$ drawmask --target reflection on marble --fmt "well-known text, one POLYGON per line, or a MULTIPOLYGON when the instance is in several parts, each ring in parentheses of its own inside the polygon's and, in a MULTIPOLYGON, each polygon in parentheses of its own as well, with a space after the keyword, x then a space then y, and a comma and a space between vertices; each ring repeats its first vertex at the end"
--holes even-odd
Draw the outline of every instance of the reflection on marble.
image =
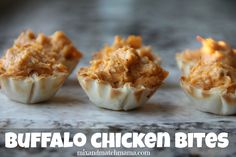
MULTIPOLYGON (((126 36, 130 34, 138 34, 143 36, 144 43, 153 46, 154 51, 158 53, 162 59, 162 65, 171 73, 165 84, 148 102, 145 106, 136 110, 128 112, 117 112, 98 108, 91 104, 79 85, 76 79, 76 70, 59 91, 56 96, 49 101, 44 103, 33 105, 29 105, 13 102, 3 95, 0 95, 0 129, 19 128, 65 128, 103 129, 116 130, 122 130, 163 129, 184 130, 217 131, 227 130, 232 136, 232 145, 229 149, 222 151, 207 151, 200 152, 196 149, 190 150, 180 150, 166 149, 157 151, 159 156, 194 156, 209 156, 209 154, 216 156, 232 156, 236 154, 234 147, 236 141, 235 137, 236 121, 235 116, 218 116, 201 112, 194 109, 179 86, 178 81, 180 73, 176 66, 175 59, 175 53, 187 48, 195 48, 201 45, 195 41, 195 35, 209 36, 228 41, 232 46, 236 47, 236 38, 235 1, 231 0, 225 1, 216 0, 202 1, 185 0, 181 1, 176 1, 152 0, 148 1, 140 0, 93 0, 89 1, 83 0, 78 1, 74 0, 58 1, 54 0, 50 1, 26 1, 22 2, 11 0, 7 2, 1 2, 0 9, 0 48, 2 53, 10 45, 15 37, 23 30, 29 28, 37 32, 43 32, 50 34, 57 30, 65 31, 71 38, 75 44, 84 54, 84 58, 80 63, 77 69, 81 66, 86 65, 93 52, 101 48, 105 42, 111 43, 115 34, 126 36)), ((29 152, 16 149, 12 151, 11 156, 18 156, 18 152, 23 156, 31 156, 32 154, 36 156, 64 156, 75 155, 73 150, 68 150, 63 153, 57 150, 29 152)), ((4 149, 0 149, 0 153, 7 157, 7 151, 4 149)))

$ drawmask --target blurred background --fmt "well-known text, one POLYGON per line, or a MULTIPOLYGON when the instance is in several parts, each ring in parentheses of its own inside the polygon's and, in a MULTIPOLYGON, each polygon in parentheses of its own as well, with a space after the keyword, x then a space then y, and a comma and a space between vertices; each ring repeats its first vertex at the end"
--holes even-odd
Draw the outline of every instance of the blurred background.
POLYGON ((142 35, 144 43, 152 46, 155 52, 162 56, 163 64, 167 69, 172 68, 176 68, 175 59, 175 53, 183 50, 187 48, 195 48, 201 45, 195 39, 196 35, 200 35, 204 37, 213 37, 219 40, 224 40, 228 42, 236 48, 236 0, 178 0, 122 0, 70 0, 26 0, 22 1, 18 0, 1 0, 0 5, 0 48, 1 52, 11 46, 12 42, 18 35, 22 31, 26 29, 31 29, 35 32, 43 32, 49 35, 58 30, 64 31, 71 39, 74 43, 85 55, 80 65, 86 64, 93 53, 102 47, 106 43, 112 43, 114 35, 121 35, 125 37, 131 34, 142 35))

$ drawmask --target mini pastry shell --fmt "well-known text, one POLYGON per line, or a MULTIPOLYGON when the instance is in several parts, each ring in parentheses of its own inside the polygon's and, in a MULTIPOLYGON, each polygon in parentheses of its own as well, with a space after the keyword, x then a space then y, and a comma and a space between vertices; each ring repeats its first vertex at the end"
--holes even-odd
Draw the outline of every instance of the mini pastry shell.
POLYGON ((132 87, 128 84, 127 83, 122 87, 117 88, 113 88, 109 83, 103 82, 86 77, 78 75, 78 79, 81 86, 84 90, 88 96, 91 102, 93 102, 96 106, 108 109, 115 110, 125 110, 125 111, 134 109, 139 107, 143 105, 153 94, 156 90, 158 88, 154 88, 152 89, 143 87, 139 88, 132 87))
POLYGON ((66 60, 66 57, 61 57, 61 54, 67 53, 76 52, 78 56, 80 55, 70 41, 63 32, 56 32, 53 36, 53 46, 51 43, 49 38, 42 34, 41 34, 36 38, 34 33, 30 31, 22 32, 15 41, 12 47, 8 49, 0 60, 0 83, 2 91, 11 99, 18 102, 25 103, 36 103, 48 100, 54 95, 64 82, 69 75, 70 70, 74 68, 79 60, 74 54, 71 56, 72 60, 66 60), (59 56, 55 51, 56 49, 58 53, 60 52, 59 56), (63 65, 62 61, 63 62, 68 65, 63 65))
POLYGON ((77 76, 80 84, 92 102, 99 107, 114 110, 131 110, 139 107, 143 105, 153 94, 156 90, 162 83, 164 79, 168 76, 168 72, 161 68, 159 64, 159 57, 158 59, 154 56, 150 47, 142 45, 142 38, 139 36, 134 36, 130 35, 126 40, 116 35, 114 42, 111 46, 107 45, 105 47, 95 54, 95 56, 88 67, 82 67, 78 72, 77 76))
MULTIPOLYGON (((191 100, 191 104, 192 104, 198 109, 202 111, 216 114, 221 115, 229 115, 236 114, 236 87, 233 82, 227 85, 225 81, 223 85, 212 86, 211 88, 202 88, 198 86, 195 86, 188 81, 188 79, 191 75, 191 69, 197 68, 199 65, 199 63, 204 66, 201 67, 204 72, 208 73, 207 66, 215 67, 215 65, 219 64, 224 65, 229 68, 234 70, 232 78, 235 78, 235 64, 234 60, 236 52, 235 50, 231 48, 228 44, 223 41, 216 41, 211 38, 203 38, 197 35, 197 40, 202 43, 202 48, 195 50, 187 50, 183 52, 176 55, 176 59, 178 67, 182 70, 182 76, 180 80, 180 85, 188 95, 191 100), (231 88, 231 92, 227 91, 231 88)), ((217 80, 210 80, 210 82, 217 82, 217 80)), ((209 82, 209 80, 205 80, 205 82, 209 82)), ((214 69, 209 71, 214 72, 214 69)))
POLYGON ((57 73, 47 76, 41 76, 33 75, 28 77, 24 77, 10 76, 11 77, 5 76, 0 76, 0 80, 1 88, 5 94, 6 95, 11 99, 18 102, 25 103, 36 103, 48 100, 49 99, 54 95, 64 82, 68 75, 68 73, 57 72, 57 73))
POLYGON ((212 88, 210 90, 206 90, 199 88, 196 87, 190 84, 186 81, 185 77, 182 77, 180 81, 180 85, 189 96, 191 100, 191 103, 198 109, 202 111, 216 114, 221 115, 229 115, 236 114, 236 89, 234 93, 231 93, 227 92, 227 88, 223 86, 212 88))
POLYGON ((196 64, 197 60, 193 60, 185 61, 184 57, 184 53, 179 53, 177 54, 176 55, 176 60, 178 68, 181 70, 183 75, 186 76, 190 73, 191 68, 196 64))

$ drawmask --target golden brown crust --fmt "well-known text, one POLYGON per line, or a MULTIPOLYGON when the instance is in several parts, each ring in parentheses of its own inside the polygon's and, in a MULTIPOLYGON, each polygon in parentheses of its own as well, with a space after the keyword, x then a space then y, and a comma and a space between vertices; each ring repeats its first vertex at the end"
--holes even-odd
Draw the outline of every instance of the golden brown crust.
POLYGON ((122 86, 125 84, 130 84, 131 86, 138 87, 142 86, 150 88, 155 88, 161 85, 163 80, 167 77, 168 73, 161 68, 157 61, 152 53, 151 49, 146 47, 142 49, 142 42, 141 37, 137 36, 129 36, 126 40, 122 39, 118 36, 116 36, 113 45, 109 46, 106 46, 101 50, 95 54, 94 59, 90 62, 92 66, 81 68, 78 74, 82 76, 88 77, 92 79, 96 79, 101 81, 111 83, 112 87, 117 88, 122 86))
POLYGON ((116 89, 112 89, 110 94, 110 98, 113 99, 117 98, 118 97, 123 93, 121 92, 120 91, 116 89))

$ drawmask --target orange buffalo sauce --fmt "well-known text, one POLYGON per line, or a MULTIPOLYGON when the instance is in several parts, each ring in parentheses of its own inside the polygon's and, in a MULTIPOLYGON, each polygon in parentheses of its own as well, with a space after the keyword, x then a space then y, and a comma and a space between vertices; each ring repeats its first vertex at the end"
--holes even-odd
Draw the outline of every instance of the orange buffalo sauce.
POLYGON ((96 53, 93 59, 90 63, 91 65, 88 67, 84 67, 79 70, 78 75, 87 77, 110 83, 114 88, 122 87, 123 85, 127 83, 134 87, 139 87, 143 86, 149 88, 154 88, 159 87, 164 79, 168 76, 168 72, 162 69, 158 63, 158 61, 153 54, 151 48, 142 46, 142 41, 141 37, 137 36, 130 36, 126 39, 122 39, 122 38, 116 35, 114 43, 110 46, 106 45, 103 49, 96 53))
POLYGON ((202 43, 202 47, 196 50, 187 50, 182 53, 177 54, 177 56, 181 57, 182 61, 187 62, 194 61, 196 62, 200 60, 205 63, 221 62, 228 65, 232 66, 236 68, 236 61, 235 63, 236 55, 236 49, 231 48, 231 46, 225 42, 223 41, 215 41, 214 39, 210 38, 205 38, 198 36, 197 35, 197 40, 202 43))
POLYGON ((54 71, 61 72, 68 72, 67 68, 62 64, 62 60, 78 59, 79 60, 82 56, 80 52, 74 47, 71 41, 67 38, 63 32, 56 32, 51 36, 48 37, 41 33, 37 36, 31 31, 26 31, 21 33, 14 43, 12 47, 8 49, 4 55, 0 60, 0 74, 7 76, 28 76, 34 73, 38 75, 51 75, 54 71))
POLYGON ((202 62, 199 62, 198 64, 191 69, 189 76, 186 77, 186 82, 187 80, 190 84, 203 89, 208 90, 215 87, 219 87, 222 86, 227 87, 231 85, 236 83, 236 69, 226 64, 224 64, 220 62, 215 62, 211 64, 207 64, 202 62))
POLYGON ((59 63, 57 63, 55 59, 48 56, 43 53, 42 52, 42 46, 40 45, 35 44, 33 45, 20 46, 15 46, 7 50, 5 54, 0 60, 0 74, 4 76, 29 76, 33 74, 42 75, 52 75, 55 71, 60 72, 68 72, 67 68, 63 65, 59 63))
POLYGON ((206 38, 206 39, 199 36, 197 36, 197 40, 201 42, 203 46, 199 49, 191 51, 192 50, 188 50, 178 55, 180 55, 185 63, 192 61, 196 63, 191 67, 190 73, 186 76, 185 80, 189 82, 190 84, 203 89, 208 90, 215 87, 225 86, 226 87, 233 85, 236 81, 236 61, 235 63, 236 57, 236 50, 231 48, 229 44, 228 44, 223 41, 215 41, 214 39, 210 38, 206 38))

